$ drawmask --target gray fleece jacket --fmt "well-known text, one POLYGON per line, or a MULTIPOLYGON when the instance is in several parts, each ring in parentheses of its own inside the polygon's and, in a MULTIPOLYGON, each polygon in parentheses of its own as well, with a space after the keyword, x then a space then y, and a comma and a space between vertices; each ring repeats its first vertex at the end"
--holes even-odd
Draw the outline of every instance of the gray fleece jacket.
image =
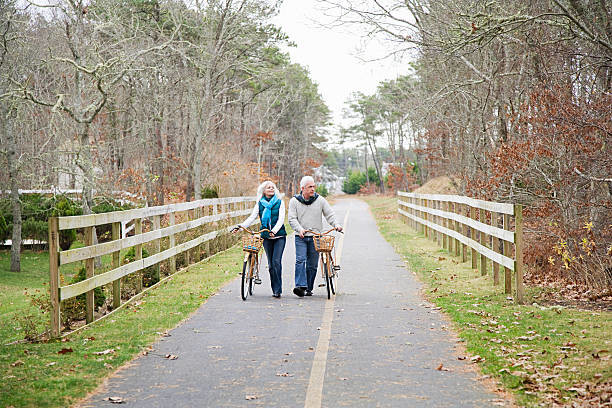
MULTIPOLYGON (((335 213, 325 198, 319 195, 315 201, 308 205, 300 202, 296 197, 292 197, 289 203, 288 219, 289 223, 293 229, 297 233, 303 230, 312 230, 318 232, 323 232, 323 223, 322 216, 324 216, 329 224, 334 227, 339 226, 335 217, 335 213)), ((312 234, 306 232, 305 236, 311 236, 312 234)))

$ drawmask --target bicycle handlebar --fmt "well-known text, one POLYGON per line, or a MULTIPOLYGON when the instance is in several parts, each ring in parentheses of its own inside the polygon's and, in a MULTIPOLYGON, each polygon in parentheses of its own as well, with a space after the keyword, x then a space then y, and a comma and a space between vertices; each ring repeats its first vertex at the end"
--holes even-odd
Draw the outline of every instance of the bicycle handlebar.
MULTIPOLYGON (((333 228, 329 230, 328 231, 319 233, 311 230, 304 230, 304 233, 309 232, 313 234, 313 235, 320 236, 326 235, 330 233, 331 232, 336 230, 336 228, 333 228)), ((337 232, 344 233, 343 231, 339 231, 337 232)))
POLYGON ((254 235, 258 234, 262 232, 267 232, 272 233, 272 231, 268 229, 262 229, 258 231, 252 231, 249 229, 240 225, 237 226, 233 229, 235 230, 242 229, 252 235, 254 235))

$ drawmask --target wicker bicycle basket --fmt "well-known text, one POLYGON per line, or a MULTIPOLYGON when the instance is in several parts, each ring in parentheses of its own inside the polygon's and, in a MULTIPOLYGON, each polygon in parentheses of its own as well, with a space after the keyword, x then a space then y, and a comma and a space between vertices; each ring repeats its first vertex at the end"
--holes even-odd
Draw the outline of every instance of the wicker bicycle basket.
POLYGON ((263 243, 263 239, 257 235, 252 235, 243 235, 242 239, 243 251, 256 253, 260 251, 263 243))
POLYGON ((335 237, 330 235, 326 235, 324 236, 313 236, 314 245, 317 252, 331 252, 333 248, 334 244, 335 237))

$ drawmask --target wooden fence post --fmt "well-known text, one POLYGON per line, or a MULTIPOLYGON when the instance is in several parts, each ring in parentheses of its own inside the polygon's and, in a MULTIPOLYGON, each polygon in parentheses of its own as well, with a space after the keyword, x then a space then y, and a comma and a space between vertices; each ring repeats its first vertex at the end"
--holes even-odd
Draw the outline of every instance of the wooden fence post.
POLYGON ((50 310, 51 337, 55 338, 59 337, 60 331, 60 311, 59 288, 59 257, 58 253, 59 247, 59 232, 58 217, 50 217, 48 223, 49 266, 50 278, 50 289, 51 311, 50 310))
MULTIPOLYGON (((113 282, 113 309, 118 308, 121 304, 121 277, 113 282)), ((121 222, 116 222, 112 224, 112 240, 116 240, 121 239, 121 222)), ((112 252, 112 269, 120 267, 120 250, 112 252)))
MULTIPOLYGON (((169 269, 171 274, 175 273, 176 271, 176 256, 172 256, 169 260, 169 269)), ((171 234, 170 236, 169 234, 169 248, 174 248, 176 245, 176 239, 175 234, 171 234)), ((175 224, 175 213, 170 211, 169 216, 169 226, 174 226, 175 224)))
MULTIPOLYGON (((134 235, 138 235, 142 234, 142 218, 138 218, 134 220, 134 235)), ((135 247, 135 260, 142 260, 142 244, 136 244, 135 247)), ((138 272, 137 287, 138 292, 141 292, 143 289, 143 271, 138 272)))
MULTIPOLYGON (((90 324, 93 320, 94 310, 94 290, 86 291, 86 323, 90 324)), ((84 228, 84 236, 85 246, 92 246, 94 241, 93 236, 95 232, 94 227, 90 226, 84 228)), ((86 274, 86 278, 90 278, 94 276, 94 266, 95 258, 92 257, 85 260, 86 274)))
MULTIPOLYGON (((454 240, 455 252, 454 251, 456 257, 460 256, 461 242, 460 240, 455 238, 454 240)), ((460 233, 460 222, 456 220, 452 220, 453 228, 454 232, 460 233)), ((455 214, 459 214, 460 210, 460 204, 458 203, 453 203, 453 213, 455 214)))
MULTIPOLYGON (((436 238, 438 245, 442 246, 442 235, 443 235, 440 231, 436 231, 436 238)), ((436 224, 440 226, 442 226, 442 222, 443 218, 437 214, 436 219, 436 224)), ((435 201, 435 206, 437 210, 441 210, 441 202, 439 201, 435 201)))
MULTIPOLYGON (((471 257, 472 269, 477 269, 478 267, 477 251, 473 248, 471 248, 471 257)), ((470 216, 474 221, 476 218, 476 208, 469 206, 470 212, 470 216)), ((470 227, 471 233, 471 239, 476 242, 476 229, 472 227, 470 227)))
MULTIPOLYGON (((206 241, 205 246, 206 256, 209 257, 211 256, 210 244, 210 240, 206 241)), ((205 215, 208 216, 212 213, 210 205, 205 206, 205 215)), ((204 227, 204 228, 203 232, 206 233, 210 232, 210 228, 207 226, 211 223, 207 223, 204 227)))
MULTIPOLYGON (((184 250, 185 262, 187 268, 191 263, 191 255, 190 257, 191 251, 189 250, 185 251, 184 250)), ((188 210, 186 210, 184 214, 185 216, 186 221, 190 221, 191 220, 190 215, 190 211, 188 210)), ((184 235, 187 235, 187 232, 185 232, 184 235)), ((187 240, 189 239, 187 238, 186 238, 187 240)))
MULTIPOLYGON (((481 276, 485 276, 487 273, 487 259, 484 254, 480 254, 480 268, 481 276)), ((487 237, 484 232, 480 231, 479 235, 480 237, 479 241, 481 245, 487 247, 487 237)), ((486 224, 486 213, 484 209, 479 209, 479 221, 484 224, 486 224)))
POLYGON ((522 205, 516 203, 514 207, 515 227, 515 263, 514 263, 516 287, 516 301, 520 304, 522 304, 524 300, 523 271, 523 222, 522 205))
MULTIPOLYGON (((468 206, 464 204, 460 204, 459 207, 459 213, 465 213, 465 217, 469 217, 469 206, 468 206)), ((467 262, 467 245, 464 243, 462 243, 462 252, 461 250, 462 257, 462 261, 463 263, 467 262)), ((462 233, 466 238, 468 235, 468 228, 467 224, 462 223, 462 233)))
MULTIPOLYGON (((495 286, 499 285, 499 279, 500 281, 499 273, 499 269, 500 265, 496 262, 492 261, 493 265, 493 280, 495 286)), ((494 236, 492 238, 492 246, 495 253, 501 253, 500 248, 500 239, 494 236)), ((491 216, 491 225, 495 227, 499 227, 499 214, 492 211, 491 216)))
MULTIPOLYGON (((153 217, 153 230, 156 230, 161 229, 161 217, 160 215, 156 215, 154 216, 153 217)), ((157 283, 160 279, 160 264, 158 261, 158 263, 154 265, 154 278, 157 283)), ((160 253, 161 251, 161 239, 156 239, 154 244, 155 246, 155 253, 160 253)))
MULTIPOLYGON (((447 234, 443 234, 442 241, 442 245, 444 249, 448 250, 448 244, 449 238, 447 234)), ((442 210, 447 213, 448 213, 448 209, 449 205, 448 206, 448 201, 441 202, 442 206, 442 210)), ((445 217, 442 222, 444 227, 448 229, 449 225, 449 219, 445 217)))
MULTIPOLYGON (((504 267, 504 271, 505 287, 504 292, 507 294, 511 294, 512 278, 511 273, 511 269, 504 267)), ((503 228, 506 230, 510 230, 510 214, 503 214, 503 228)), ((509 258, 510 252, 510 242, 504 240, 503 245, 503 254, 509 258)))

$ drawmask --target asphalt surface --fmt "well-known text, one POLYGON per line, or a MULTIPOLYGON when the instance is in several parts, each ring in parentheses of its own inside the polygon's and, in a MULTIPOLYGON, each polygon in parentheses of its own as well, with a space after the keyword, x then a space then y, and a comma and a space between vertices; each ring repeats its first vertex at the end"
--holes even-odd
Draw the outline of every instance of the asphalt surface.
MULTIPOLYGON (((457 341, 446 322, 436 309, 419 295, 420 285, 393 249, 380 235, 366 203, 355 199, 341 199, 333 206, 340 221, 349 213, 342 249, 338 296, 328 302, 325 287, 315 287, 314 296, 299 298, 292 294, 295 254, 293 238, 288 239, 283 261, 283 294, 281 299, 272 298, 265 262, 262 266, 262 285, 256 285, 254 296, 243 302, 240 298, 240 280, 235 280, 210 299, 190 318, 153 346, 155 352, 138 358, 112 376, 102 388, 80 405, 84 407, 111 407, 108 397, 120 397, 125 407, 294 407, 298 406, 405 407, 490 407, 498 397, 483 386, 468 360, 458 360, 457 341), (162 357, 167 354, 178 356, 174 361, 162 357)), ((323 282, 319 274, 315 286, 323 282)))

